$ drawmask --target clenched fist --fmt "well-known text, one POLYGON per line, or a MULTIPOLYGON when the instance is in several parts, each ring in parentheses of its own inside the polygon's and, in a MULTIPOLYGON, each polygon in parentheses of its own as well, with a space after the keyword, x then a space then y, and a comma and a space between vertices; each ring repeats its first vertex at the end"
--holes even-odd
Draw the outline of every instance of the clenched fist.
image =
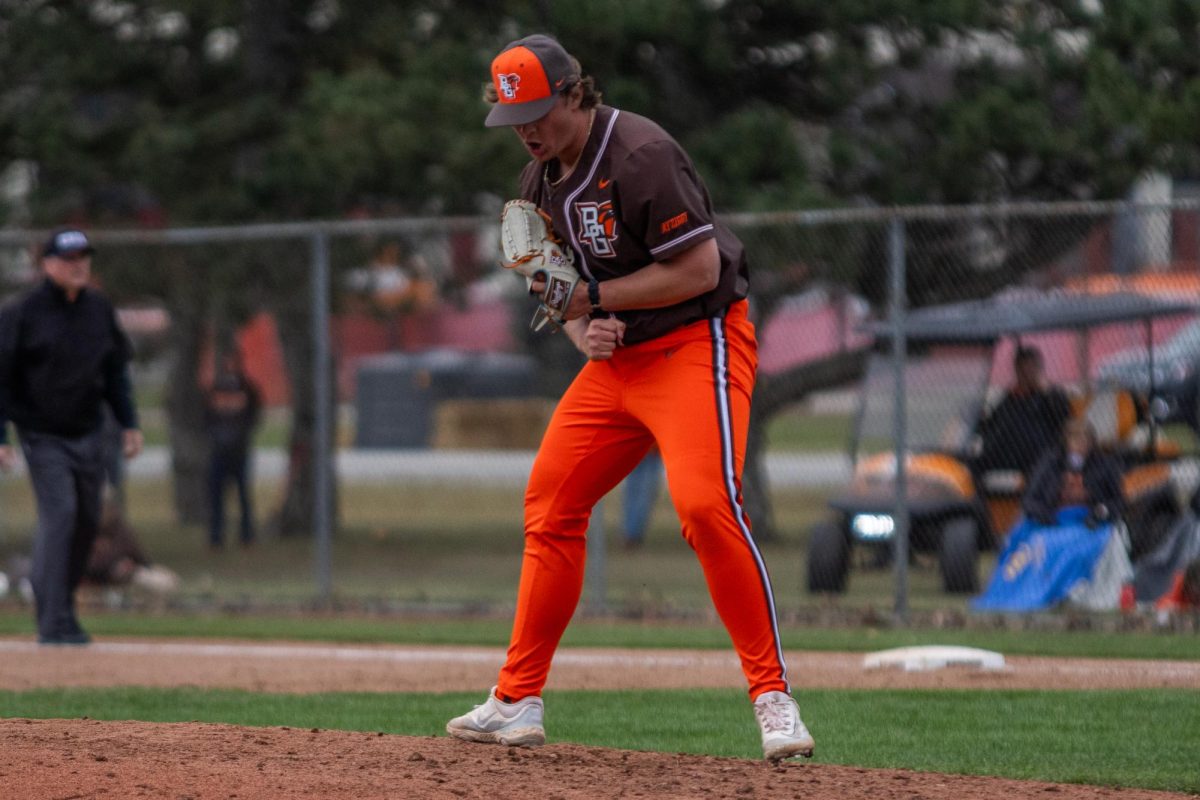
POLYGON ((589 360, 605 360, 611 358, 617 347, 622 345, 626 324, 618 319, 614 318, 597 318, 589 321, 583 340, 582 350, 589 360))

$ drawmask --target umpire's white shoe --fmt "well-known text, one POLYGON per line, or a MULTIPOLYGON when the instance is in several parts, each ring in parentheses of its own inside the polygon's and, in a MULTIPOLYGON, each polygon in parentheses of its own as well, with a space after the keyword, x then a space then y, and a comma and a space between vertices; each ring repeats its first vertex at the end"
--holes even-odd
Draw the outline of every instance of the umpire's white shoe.
POLYGON ((493 687, 487 701, 467 714, 457 717, 447 723, 446 730, 451 736, 468 741, 530 747, 543 745, 545 741, 543 722, 544 705, 540 697, 532 696, 510 703, 505 703, 496 697, 496 687, 493 687))
POLYGON ((797 703, 791 696, 782 692, 772 691, 761 694, 754 702, 754 712, 761 730, 764 757, 771 762, 798 756, 812 758, 815 742, 800 717, 797 703))

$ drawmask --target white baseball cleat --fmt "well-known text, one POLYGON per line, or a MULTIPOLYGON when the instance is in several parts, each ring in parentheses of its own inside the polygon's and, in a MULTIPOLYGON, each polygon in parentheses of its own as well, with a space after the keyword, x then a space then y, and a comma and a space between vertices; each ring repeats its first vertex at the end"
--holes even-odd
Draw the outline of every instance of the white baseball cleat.
POLYGON ((530 696, 511 703, 505 703, 496 697, 496 687, 493 687, 486 702, 468 713, 453 719, 447 723, 446 730, 452 737, 475 742, 530 747, 543 745, 545 741, 543 722, 544 705, 540 697, 530 696))
POLYGON ((776 691, 762 693, 754 702, 754 712, 761 730, 764 758, 770 761, 776 761, 797 756, 812 758, 815 741, 801 719, 796 701, 788 694, 776 691))

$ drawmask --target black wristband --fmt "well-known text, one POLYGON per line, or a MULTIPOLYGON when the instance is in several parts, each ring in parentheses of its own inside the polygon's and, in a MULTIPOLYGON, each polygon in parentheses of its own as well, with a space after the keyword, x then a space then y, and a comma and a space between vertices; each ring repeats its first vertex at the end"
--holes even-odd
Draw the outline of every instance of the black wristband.
POLYGON ((600 303, 599 282, 594 278, 589 280, 588 285, 588 297, 591 307, 593 313, 598 313, 603 311, 600 303))

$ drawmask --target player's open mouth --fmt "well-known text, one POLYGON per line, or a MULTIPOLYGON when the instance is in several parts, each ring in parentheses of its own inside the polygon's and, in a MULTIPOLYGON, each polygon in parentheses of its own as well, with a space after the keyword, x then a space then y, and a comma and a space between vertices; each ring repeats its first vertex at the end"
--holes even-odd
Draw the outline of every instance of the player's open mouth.
POLYGON ((530 154, 536 158, 540 158, 544 150, 543 145, 540 141, 526 141, 525 145, 530 154))

